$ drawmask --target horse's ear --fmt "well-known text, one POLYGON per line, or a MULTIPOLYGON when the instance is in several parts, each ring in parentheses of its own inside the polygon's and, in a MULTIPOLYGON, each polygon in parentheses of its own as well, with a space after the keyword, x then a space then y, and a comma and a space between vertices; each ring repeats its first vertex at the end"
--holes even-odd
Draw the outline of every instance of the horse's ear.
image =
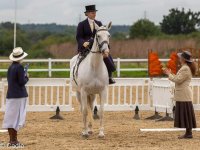
POLYGON ((110 30, 112 25, 112 22, 108 22, 110 23, 106 26, 107 30, 110 30))
POLYGON ((94 22, 95 29, 98 30, 99 30, 100 27, 95 23, 94 22))

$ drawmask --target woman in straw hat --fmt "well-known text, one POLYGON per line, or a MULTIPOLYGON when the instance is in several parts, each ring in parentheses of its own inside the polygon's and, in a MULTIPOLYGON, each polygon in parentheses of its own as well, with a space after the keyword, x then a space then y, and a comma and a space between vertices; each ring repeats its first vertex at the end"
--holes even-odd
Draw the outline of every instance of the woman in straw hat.
POLYGON ((179 137, 179 139, 183 139, 193 138, 192 133, 192 128, 196 128, 196 122, 195 115, 192 102, 192 91, 190 85, 189 87, 191 80, 192 76, 195 75, 196 71, 196 66, 194 62, 192 61, 191 57, 191 53, 187 51, 182 52, 184 53, 178 53, 179 60, 181 64, 181 67, 179 71, 178 71, 176 75, 173 75, 169 69, 164 69, 164 73, 168 75, 170 80, 174 82, 175 82, 175 91, 174 100, 176 101, 176 105, 175 116, 174 126, 180 128, 186 128, 186 131, 184 135, 179 137))
POLYGON ((21 127, 25 124, 26 110, 26 104, 28 95, 26 90, 25 85, 28 81, 28 77, 25 73, 24 68, 21 64, 22 61, 28 54, 24 52, 22 48, 20 47, 16 47, 18 48, 14 48, 12 53, 10 54, 9 58, 12 62, 12 63, 9 68, 7 74, 8 87, 6 99, 6 108, 2 127, 5 129, 8 129, 9 137, 10 137, 9 146, 16 146, 23 145, 18 142, 17 137, 17 133, 20 127, 21 127))

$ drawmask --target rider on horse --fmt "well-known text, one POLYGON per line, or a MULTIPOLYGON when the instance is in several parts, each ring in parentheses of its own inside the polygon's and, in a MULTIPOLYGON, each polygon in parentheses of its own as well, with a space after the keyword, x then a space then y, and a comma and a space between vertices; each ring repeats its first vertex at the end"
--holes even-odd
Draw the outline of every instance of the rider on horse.
MULTIPOLYGON (((94 39, 96 32, 94 25, 95 22, 98 26, 102 26, 102 23, 99 21, 95 20, 96 14, 97 9, 96 11, 95 5, 88 5, 90 6, 85 6, 86 9, 85 14, 87 17, 88 18, 78 24, 76 37, 78 44, 78 50, 79 54, 83 56, 83 57, 88 54, 88 53, 92 47, 94 40, 94 39)), ((108 72, 109 80, 109 84, 112 84, 116 82, 112 79, 112 71, 113 73, 116 69, 112 58, 110 54, 106 53, 105 55, 104 53, 104 62, 107 68, 108 72)))

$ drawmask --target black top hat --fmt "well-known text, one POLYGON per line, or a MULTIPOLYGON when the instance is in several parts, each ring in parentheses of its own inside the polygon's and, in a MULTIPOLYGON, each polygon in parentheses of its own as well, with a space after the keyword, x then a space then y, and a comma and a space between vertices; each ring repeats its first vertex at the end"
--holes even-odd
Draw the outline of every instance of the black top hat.
POLYGON ((186 62, 193 62, 193 60, 191 58, 191 53, 189 51, 185 51, 181 53, 176 54, 178 55, 178 56, 183 58, 186 62))
POLYGON ((89 6, 85 6, 86 12, 85 10, 85 14, 87 12, 92 12, 97 11, 96 8, 96 6, 94 5, 87 5, 89 6))

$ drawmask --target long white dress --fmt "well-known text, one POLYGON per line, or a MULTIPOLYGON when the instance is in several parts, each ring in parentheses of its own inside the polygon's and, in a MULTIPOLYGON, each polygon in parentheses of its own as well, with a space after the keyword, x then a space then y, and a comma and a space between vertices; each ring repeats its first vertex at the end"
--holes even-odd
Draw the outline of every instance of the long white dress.
POLYGON ((2 128, 4 129, 13 128, 17 131, 22 127, 25 125, 26 111, 26 109, 27 97, 23 98, 18 98, 6 99, 6 107, 3 123, 2 128))

